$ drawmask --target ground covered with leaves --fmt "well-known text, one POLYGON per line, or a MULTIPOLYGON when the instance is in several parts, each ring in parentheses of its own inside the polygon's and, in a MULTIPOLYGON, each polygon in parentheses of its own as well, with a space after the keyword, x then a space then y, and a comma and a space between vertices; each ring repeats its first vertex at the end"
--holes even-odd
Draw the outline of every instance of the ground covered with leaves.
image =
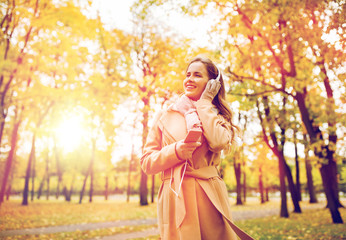
POLYGON ((144 207, 139 206, 138 202, 110 201, 95 201, 92 203, 85 203, 81 204, 75 203, 69 203, 61 201, 47 201, 41 200, 30 204, 27 206, 22 206, 19 201, 11 201, 3 203, 0 209, 0 230, 10 230, 41 227, 87 223, 104 222, 129 219, 135 219, 156 218, 156 205, 152 204, 144 207))
MULTIPOLYGON (((39 201, 32 203, 28 206, 21 206, 20 201, 12 200, 1 205, 0 212, 0 231, 51 226, 86 223, 105 222, 129 219, 135 219, 156 218, 156 204, 150 204, 144 207, 140 207, 138 202, 110 201, 96 201, 92 203, 85 203, 81 204, 58 201, 39 201)), ((240 220, 235 223, 256 239, 261 239, 265 240, 270 239, 310 239, 337 240, 346 239, 345 224, 332 224, 329 209, 322 207, 312 210, 304 210, 302 214, 290 213, 290 218, 281 218, 277 216, 266 217, 257 219, 240 220)), ((24 239, 29 240, 44 239, 80 239, 80 240, 131 232, 137 232, 155 227, 155 225, 143 225, 139 226, 128 226, 108 228, 86 231, 80 231, 39 235, 23 235, 8 237, 0 237, 0 239, 7 240, 15 239, 20 240, 24 239)), ((233 212, 244 211, 252 211, 274 208, 278 208, 278 202, 274 201, 264 204, 260 204, 252 201, 243 206, 233 206, 233 212)), ((339 210, 345 222, 346 219, 346 209, 342 208, 339 210)), ((158 235, 144 238, 136 238, 142 240, 147 239, 149 240, 158 239, 158 235)), ((308 206, 308 203, 302 202, 302 206, 308 206)))
MULTIPOLYGON (((307 210, 300 214, 296 213, 291 213, 289 218, 281 218, 277 216, 268 217, 260 219, 254 219, 237 222, 237 225, 246 231, 256 239, 263 240, 271 239, 280 240, 294 239, 307 240, 337 240, 346 239, 346 228, 345 224, 332 224, 330 213, 328 209, 319 209, 317 210, 307 210)), ((345 222, 346 219, 346 211, 343 207, 340 211, 345 222)))

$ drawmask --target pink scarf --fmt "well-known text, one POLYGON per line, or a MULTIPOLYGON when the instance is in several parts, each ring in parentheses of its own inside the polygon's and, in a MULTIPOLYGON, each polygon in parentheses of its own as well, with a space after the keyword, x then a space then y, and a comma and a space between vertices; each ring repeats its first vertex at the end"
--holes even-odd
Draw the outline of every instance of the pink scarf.
POLYGON ((197 110, 194 104, 195 101, 191 100, 190 98, 185 95, 183 95, 172 105, 171 109, 178 112, 182 114, 185 118, 187 129, 187 131, 193 128, 202 128, 202 125, 197 113, 197 110))

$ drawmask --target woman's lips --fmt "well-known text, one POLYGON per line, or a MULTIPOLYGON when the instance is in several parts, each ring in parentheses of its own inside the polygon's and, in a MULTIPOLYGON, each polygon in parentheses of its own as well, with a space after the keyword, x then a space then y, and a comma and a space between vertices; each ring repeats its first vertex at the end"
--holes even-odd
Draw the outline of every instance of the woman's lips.
POLYGON ((186 85, 186 89, 189 90, 195 89, 197 87, 193 85, 186 85))

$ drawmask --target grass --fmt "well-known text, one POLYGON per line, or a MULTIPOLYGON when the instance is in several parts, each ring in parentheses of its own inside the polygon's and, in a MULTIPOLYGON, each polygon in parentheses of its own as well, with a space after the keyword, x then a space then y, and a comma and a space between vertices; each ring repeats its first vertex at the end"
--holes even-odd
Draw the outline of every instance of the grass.
POLYGON ((6 237, 0 238, 2 240, 57 240, 73 240, 77 239, 80 240, 84 240, 94 238, 98 238, 107 236, 111 236, 116 234, 134 232, 140 231, 156 227, 156 225, 143 225, 141 226, 131 226, 117 227, 85 231, 76 230, 75 232, 64 232, 51 234, 29 235, 22 235, 6 237))
MULTIPOLYGON (((156 218, 156 204, 151 204, 148 206, 140 207, 137 201, 128 203, 118 200, 112 200, 107 202, 103 200, 96 200, 92 203, 85 203, 81 204, 73 203, 67 203, 63 201, 46 201, 42 200, 31 203, 27 206, 21 206, 20 200, 13 200, 3 203, 0 209, 0 230, 9 230, 50 226, 111 221, 129 219, 156 218)), ((278 240, 283 239, 321 239, 326 240, 330 239, 337 240, 346 238, 345 224, 332 224, 329 211, 323 207, 325 203, 320 203, 318 209, 310 210, 304 210, 302 214, 297 214, 291 213, 289 218, 281 218, 277 216, 256 219, 237 221, 236 224, 255 238, 260 240, 265 239, 273 239, 278 240)), ((45 240, 52 239, 78 239, 82 240, 97 237, 107 236, 122 233, 135 232, 155 227, 152 225, 145 225, 143 226, 132 226, 118 227, 86 231, 77 230, 76 232, 39 235, 25 235, 10 237, 4 237, 0 239, 7 240, 17 239, 18 240, 26 239, 31 240, 41 239, 45 240)), ((232 206, 232 212, 252 210, 279 209, 279 202, 274 200, 265 204, 259 204, 257 199, 249 199, 245 206, 232 206)), ((158 235, 145 238, 139 238, 135 240, 158 240, 158 235)), ((346 209, 341 208, 340 211, 344 220, 346 220, 346 209)), ((302 202, 301 206, 306 208, 310 205, 306 202, 302 202)))
MULTIPOLYGON (((237 225, 257 240, 335 240, 339 240, 346 239, 346 229, 345 224, 332 224, 329 210, 325 209, 319 209, 317 210, 311 210, 305 211, 301 214, 291 213, 289 218, 282 218, 275 216, 258 219, 245 220, 236 222, 237 225)), ((151 236, 144 238, 137 238, 131 240, 158 240, 160 236, 151 236)), ((346 209, 344 208, 339 209, 344 220, 346 220, 346 209)))
MULTIPOLYGON (((314 240, 320 239, 321 240, 337 240, 346 239, 346 232, 345 224, 332 224, 330 213, 328 209, 323 208, 321 209, 309 210, 305 211, 301 214, 291 213, 289 218, 281 218, 277 216, 268 217, 260 219, 254 219, 243 221, 238 221, 237 225, 256 239, 261 240, 273 239, 274 240, 284 240, 288 239, 301 240, 305 239, 314 240)), ((339 210, 345 222, 346 219, 346 209, 343 208, 339 210)))

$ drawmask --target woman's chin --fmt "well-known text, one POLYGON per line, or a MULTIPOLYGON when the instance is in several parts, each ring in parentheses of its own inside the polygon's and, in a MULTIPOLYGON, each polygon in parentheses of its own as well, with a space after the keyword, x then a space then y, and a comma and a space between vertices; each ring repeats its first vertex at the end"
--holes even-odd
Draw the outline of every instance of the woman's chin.
POLYGON ((199 96, 194 95, 196 94, 189 93, 185 93, 185 95, 191 99, 191 100, 196 101, 201 97, 199 96))

